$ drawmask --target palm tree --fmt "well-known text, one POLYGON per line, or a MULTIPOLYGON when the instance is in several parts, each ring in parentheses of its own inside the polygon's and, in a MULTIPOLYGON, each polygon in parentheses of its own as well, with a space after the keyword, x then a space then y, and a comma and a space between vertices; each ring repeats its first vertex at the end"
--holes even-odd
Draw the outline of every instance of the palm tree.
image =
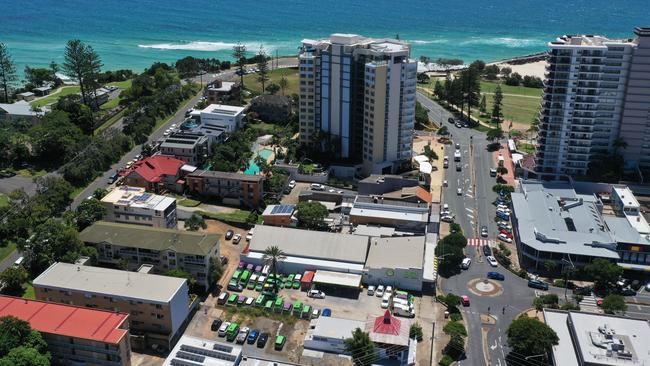
POLYGON ((352 337, 344 340, 346 352, 352 356, 352 359, 355 366, 368 366, 377 360, 377 356, 375 346, 370 338, 368 333, 363 331, 359 328, 356 328, 352 333, 352 337))
POLYGON ((278 284, 277 275, 277 264, 287 258, 286 257, 283 251, 277 246, 269 246, 264 252, 263 256, 263 260, 265 265, 269 265, 272 273, 274 277, 273 290, 277 296, 278 290, 277 282, 278 284))

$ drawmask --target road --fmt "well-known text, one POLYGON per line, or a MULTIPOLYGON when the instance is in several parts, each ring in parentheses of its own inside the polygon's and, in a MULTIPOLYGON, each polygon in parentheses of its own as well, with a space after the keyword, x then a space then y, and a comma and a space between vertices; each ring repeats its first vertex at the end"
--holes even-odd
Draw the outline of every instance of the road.
MULTIPOLYGON (((116 171, 141 153, 141 145, 136 145, 134 148, 123 156, 120 161, 112 165, 110 169, 105 172, 88 185, 73 201, 71 207, 74 209, 85 199, 93 194, 93 192, 99 188, 107 188, 109 177, 116 171)), ((181 107, 166 123, 153 132, 149 137, 148 142, 153 142, 163 137, 163 132, 173 124, 180 125, 185 119, 185 112, 188 108, 197 104, 202 95, 197 95, 190 100, 186 105, 181 107)), ((229 80, 236 76, 234 68, 218 74, 209 74, 203 75, 203 83, 206 84, 210 83, 217 79, 229 80)), ((278 67, 283 68, 297 66, 297 58, 283 58, 278 60, 278 67)), ((198 83, 200 78, 196 77, 192 80, 198 83)), ((120 127, 122 126, 119 124, 113 126, 120 127)))

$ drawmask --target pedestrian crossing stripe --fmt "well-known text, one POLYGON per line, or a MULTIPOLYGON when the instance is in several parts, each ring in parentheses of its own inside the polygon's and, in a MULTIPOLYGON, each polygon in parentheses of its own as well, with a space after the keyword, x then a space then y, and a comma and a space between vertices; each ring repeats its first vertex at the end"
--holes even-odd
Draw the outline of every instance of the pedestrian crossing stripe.
POLYGON ((492 241, 488 239, 478 238, 470 238, 468 239, 467 240, 467 245, 470 246, 491 246, 491 243, 492 241))

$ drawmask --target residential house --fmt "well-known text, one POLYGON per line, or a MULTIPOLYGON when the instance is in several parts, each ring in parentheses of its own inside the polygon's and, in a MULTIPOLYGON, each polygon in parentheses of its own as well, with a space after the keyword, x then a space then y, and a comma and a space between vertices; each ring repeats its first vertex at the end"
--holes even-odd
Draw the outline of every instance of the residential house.
POLYGON ((223 81, 218 79, 209 85, 208 86, 205 95, 209 104, 219 104, 225 101, 236 99, 240 97, 241 88, 239 83, 233 82, 223 81))
POLYGON ((212 141, 210 137, 200 132, 194 132, 183 131, 179 132, 172 132, 169 136, 165 137, 159 146, 160 155, 171 156, 193 166, 201 166, 207 159, 210 153, 210 148, 212 141))
POLYGON ((216 171, 197 170, 185 176, 188 192, 202 196, 216 198, 226 204, 251 208, 258 208, 263 198, 263 186, 264 176, 260 175, 251 175, 236 173, 216 171))
POLYGON ((156 192, 160 192, 165 190, 175 192, 182 192, 184 187, 183 176, 188 172, 194 171, 195 167, 189 165, 179 159, 169 156, 159 155, 155 155, 143 159, 137 162, 131 167, 124 180, 126 185, 145 188, 150 191, 156 192))
POLYGON ((44 107, 39 111, 33 110, 31 105, 27 102, 22 100, 11 104, 0 103, 0 121, 14 121, 20 119, 25 119, 29 121, 33 124, 37 122, 39 117, 43 116, 45 112, 49 110, 48 108, 44 107))
POLYGON ((219 104, 211 104, 200 112, 200 120, 202 125, 219 128, 225 132, 233 132, 243 126, 243 121, 245 108, 241 107, 219 104))

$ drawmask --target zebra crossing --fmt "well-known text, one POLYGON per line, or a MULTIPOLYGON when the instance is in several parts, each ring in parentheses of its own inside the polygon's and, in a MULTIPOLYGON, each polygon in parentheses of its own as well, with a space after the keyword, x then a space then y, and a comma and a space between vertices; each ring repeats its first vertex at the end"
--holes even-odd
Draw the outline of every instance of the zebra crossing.
POLYGON ((592 295, 590 296, 584 296, 581 302, 579 304, 581 312, 582 311, 590 312, 595 313, 600 313, 604 312, 597 306, 597 298, 592 295))
POLYGON ((467 245, 470 246, 492 246, 492 240, 481 238, 468 238, 467 241, 467 245))

